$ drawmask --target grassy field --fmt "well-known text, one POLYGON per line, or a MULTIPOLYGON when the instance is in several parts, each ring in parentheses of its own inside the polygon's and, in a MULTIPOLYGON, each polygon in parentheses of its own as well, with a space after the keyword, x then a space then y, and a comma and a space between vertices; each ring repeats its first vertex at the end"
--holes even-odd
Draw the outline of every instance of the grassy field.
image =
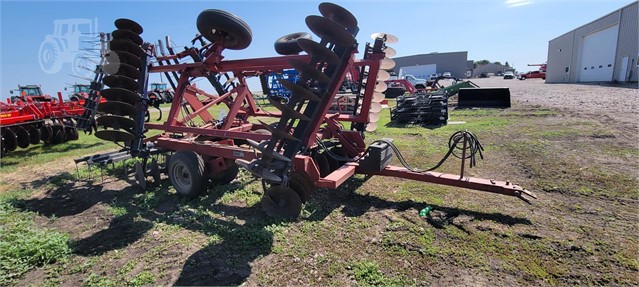
MULTIPOLYGON (((618 137, 615 130, 593 119, 581 118, 550 109, 513 108, 506 110, 453 110, 450 120, 458 123, 434 129, 418 126, 402 126, 389 122, 388 110, 383 111, 378 131, 367 134, 367 141, 392 137, 406 159, 416 168, 432 167, 446 153, 448 137, 456 131, 466 129, 476 134, 485 147, 485 159, 475 168, 466 170, 468 175, 512 181, 536 193, 539 199, 528 205, 514 198, 393 178, 355 176, 336 190, 317 189, 304 207, 298 221, 282 221, 266 217, 260 208, 261 184, 244 171, 229 185, 211 187, 208 194, 195 200, 180 199, 166 180, 141 193, 128 178, 88 176, 88 171, 80 169, 81 179, 75 173, 72 158, 117 148, 88 135, 82 135, 79 141, 51 147, 33 147, 2 158, 0 189, 0 285, 89 285, 96 286, 193 285, 425 285, 636 285, 639 269, 636 230, 638 196, 636 172, 639 153, 632 143, 618 137), (418 217, 418 211, 427 206, 434 208, 427 218, 418 217)), ((439 171, 458 173, 459 161, 449 161, 439 171)))

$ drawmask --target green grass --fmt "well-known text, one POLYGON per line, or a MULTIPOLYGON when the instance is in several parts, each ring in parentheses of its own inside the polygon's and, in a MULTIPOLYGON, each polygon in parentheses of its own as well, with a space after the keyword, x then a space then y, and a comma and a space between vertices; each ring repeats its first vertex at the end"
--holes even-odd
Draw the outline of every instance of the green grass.
POLYGON ((351 265, 353 277, 360 286, 407 286, 407 281, 400 279, 386 276, 381 270, 380 272, 379 265, 375 262, 366 260, 362 260, 351 265))
POLYGON ((6 201, 0 201, 0 285, 7 285, 12 283, 23 274, 36 267, 42 266, 62 260, 71 254, 71 249, 69 245, 69 236, 54 230, 36 227, 33 221, 35 214, 28 212, 23 212, 15 208, 6 201))
MULTIPOLYGON (((151 186, 147 192, 131 191, 132 187, 121 190, 103 190, 114 195, 82 211, 92 218, 87 226, 120 225, 143 223, 142 235, 125 246, 99 254, 79 256, 69 254, 66 231, 45 229, 46 222, 58 222, 67 218, 47 218, 16 208, 30 197, 32 190, 16 188, 0 182, 0 200, 3 219, 0 234, 21 238, 46 254, 57 254, 54 261, 42 260, 35 262, 25 259, 8 267, 0 285, 13 284, 38 265, 47 273, 44 285, 61 285, 69 280, 91 286, 124 286, 173 285, 176 277, 197 270, 251 271, 247 285, 370 285, 397 286, 438 284, 463 285, 454 277, 467 273, 497 285, 632 285, 638 270, 637 241, 620 230, 632 230, 635 217, 617 211, 626 209, 638 199, 637 180, 632 175, 575 160, 598 149, 613 158, 631 161, 637 157, 637 151, 628 147, 605 146, 606 137, 592 140, 592 136, 613 134, 600 125, 589 121, 553 121, 547 125, 540 119, 557 117, 560 113, 553 110, 478 110, 451 110, 451 120, 466 122, 433 129, 416 125, 403 126, 390 123, 387 111, 382 112, 378 131, 366 134, 366 142, 385 137, 393 138, 410 164, 422 168, 430 167, 446 153, 449 136, 456 131, 467 129, 476 134, 485 146, 487 157, 498 162, 479 161, 479 169, 490 166, 500 180, 505 172, 541 197, 529 207, 514 199, 455 188, 393 178, 356 176, 337 190, 317 189, 304 206, 300 220, 288 222, 267 218, 260 212, 261 183, 244 171, 229 185, 212 185, 206 195, 194 200, 179 198, 168 182, 151 186), (428 204, 444 219, 418 217, 417 212, 428 204), (574 139, 586 139, 585 145, 575 145, 574 139), (45 246, 34 237, 48 238, 45 246), (503 168, 501 160, 512 165, 503 168)), ((0 171, 11 171, 17 167, 66 162, 80 154, 90 154, 106 145, 92 135, 83 144, 89 146, 73 146, 44 160, 34 158, 14 159, 14 164, 0 171)), ((49 177, 38 193, 72 195, 68 202, 81 203, 84 198, 66 190, 77 178, 68 172, 49 177)), ((439 171, 458 173, 459 160, 452 160, 439 171)), ((46 203, 48 199, 33 199, 36 205, 46 203)), ((81 175, 90 175, 86 169, 80 169, 81 175)), ((109 231, 110 226, 95 233, 109 231)))

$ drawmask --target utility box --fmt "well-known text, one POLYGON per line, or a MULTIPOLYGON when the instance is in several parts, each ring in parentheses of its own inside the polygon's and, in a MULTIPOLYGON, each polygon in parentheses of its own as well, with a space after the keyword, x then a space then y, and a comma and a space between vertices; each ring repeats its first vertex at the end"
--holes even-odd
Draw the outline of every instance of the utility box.
MULTIPOLYGON (((369 151, 358 163, 357 173, 365 173, 363 174, 380 172, 384 169, 390 164, 393 154, 392 147, 388 144, 384 142, 376 142, 369 146, 369 151)), ((386 140, 392 143, 393 139, 386 138, 382 140, 386 140)))
POLYGON ((458 108, 471 108, 476 107, 499 108, 511 108, 510 93, 509 88, 505 87, 488 87, 486 88, 463 88, 459 89, 458 98, 458 108))

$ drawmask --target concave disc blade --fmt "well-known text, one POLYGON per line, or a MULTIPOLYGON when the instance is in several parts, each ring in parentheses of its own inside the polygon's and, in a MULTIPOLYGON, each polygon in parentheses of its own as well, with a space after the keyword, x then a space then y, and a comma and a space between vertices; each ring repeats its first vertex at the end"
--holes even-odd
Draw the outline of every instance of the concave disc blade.
POLYGON ((395 36, 391 34, 379 32, 371 35, 371 37, 374 41, 375 40, 378 38, 385 38, 385 43, 390 44, 396 43, 398 42, 398 38, 395 36))
POLYGON ((325 177, 329 175, 331 172, 330 165, 328 159, 323 154, 319 153, 313 153, 312 157, 317 167, 321 177, 325 177))
POLYGON ((380 103, 372 102, 369 110, 371 114, 372 113, 377 113, 381 112, 382 108, 381 104, 380 103))
POLYGON ((95 132, 95 136, 101 139, 106 141, 117 142, 129 142, 133 140, 134 140, 135 136, 132 134, 128 132, 121 130, 99 130, 95 132))
POLYGON ((379 69, 377 76, 377 81, 385 81, 389 79, 390 79, 390 75, 387 71, 379 69))
POLYGON ((53 132, 52 129, 50 125, 44 125, 40 127, 41 137, 42 141, 48 144, 49 142, 50 144, 52 136, 53 132))
POLYGON ((289 173, 289 185, 293 190, 297 192, 301 200, 304 204, 310 196, 313 189, 313 184, 306 177, 301 174, 297 172, 289 173))
POLYGON ((285 87, 287 89, 295 96, 299 97, 299 98, 311 101, 319 101, 320 97, 308 89, 294 83, 289 80, 283 79, 277 79, 279 83, 285 87))
POLYGON ((258 120, 264 127, 266 129, 270 131, 272 135, 280 136, 281 137, 296 141, 300 141, 292 135, 283 131, 277 129, 265 123, 260 120, 258 120))
POLYGON ((30 137, 28 131, 22 126, 15 126, 11 128, 13 129, 17 139, 17 143, 18 147, 23 148, 27 148, 30 144, 30 137))
POLYGON ((297 40, 297 43, 300 47, 304 51, 308 54, 320 60, 329 64, 336 65, 340 63, 339 57, 332 51, 326 47, 310 39, 301 38, 297 40))
POLYGON ((317 69, 311 65, 305 62, 295 59, 289 59, 288 61, 296 70, 302 74, 301 77, 307 77, 314 80, 317 80, 318 82, 326 84, 326 83, 330 82, 330 78, 321 71, 317 69))
POLYGON ((7 128, 3 128, 2 131, 3 144, 3 148, 8 151, 14 151, 17 149, 18 145, 18 140, 17 136, 13 130, 7 128))
POLYGON ((351 12, 342 7, 332 3, 324 2, 319 5, 319 10, 322 16, 326 17, 338 23, 347 28, 352 28, 357 27, 358 23, 356 19, 351 12))
POLYGON ((98 105, 97 111, 104 113, 116 115, 121 116, 125 116, 134 117, 137 111, 135 107, 129 104, 124 102, 114 101, 107 101, 98 105))
POLYGON ((120 116, 112 115, 102 116, 97 118, 96 121, 97 125, 117 129, 134 130, 135 125, 135 121, 130 118, 120 116))
POLYGON ((114 101, 123 102, 127 103, 131 105, 135 105, 140 99, 137 93, 125 89, 119 88, 111 88, 100 91, 100 95, 109 101, 114 101))
POLYGON ((115 20, 114 25, 119 29, 124 29, 129 30, 139 35, 143 33, 143 28, 136 22, 132 20, 124 18, 120 18, 120 19, 115 20))
POLYGON ((369 113, 369 123, 374 123, 378 122, 380 117, 379 113, 371 113, 373 112, 369 113))
POLYGON ((368 123, 366 127, 366 131, 368 132, 372 132, 376 130, 378 126, 376 122, 372 122, 374 123, 368 123))
POLYGON ((384 50, 385 56, 388 57, 392 57, 396 55, 397 53, 395 49, 391 47, 389 47, 387 46, 384 50))
POLYGON ((387 70, 394 68, 396 64, 395 61, 387 57, 385 57, 385 58, 381 60, 380 65, 380 69, 387 70))
POLYGON ((118 30, 114 30, 111 34, 114 40, 115 39, 119 39, 128 40, 136 44, 137 45, 142 45, 143 41, 141 37, 137 33, 130 31, 132 30, 120 29, 116 29, 118 30))
POLYGON ((110 50, 106 55, 107 64, 108 63, 123 63, 128 64, 134 67, 140 67, 141 63, 141 58, 129 52, 123 51, 114 51, 110 50))
POLYGON ((125 76, 134 79, 138 79, 140 75, 140 73, 138 69, 130 65, 123 63, 108 63, 102 67, 104 72, 109 75, 116 75, 125 76))
POLYGON ((138 84, 135 79, 129 77, 116 75, 111 75, 113 76, 108 76, 104 77, 103 82, 103 83, 112 88, 121 88, 126 89, 130 91, 137 91, 138 89, 138 84))
POLYGON ((387 90, 387 84, 384 82, 377 82, 375 86, 375 87, 374 91, 377 92, 381 93, 387 90))
POLYGON ((347 47, 352 45, 355 43, 355 39, 353 35, 345 29, 345 27, 334 21, 330 19, 320 16, 312 15, 306 17, 306 23, 310 30, 314 33, 319 37, 325 39, 334 44, 341 47, 347 47))
POLYGON ((298 217, 301 211, 302 205, 301 199, 297 193, 289 187, 281 185, 274 185, 267 190, 262 198, 261 203, 264 210, 267 215, 273 217, 294 218, 298 217))
POLYGON ((373 95, 372 102, 376 102, 378 103, 384 100, 385 99, 385 95, 383 93, 379 92, 374 92, 373 95))
POLYGON ((271 104, 275 107, 283 113, 281 114, 288 116, 288 117, 297 119, 305 121, 310 121, 310 118, 291 108, 287 105, 286 104, 282 104, 280 101, 269 97, 268 99, 271 104))
POLYGON ((145 53, 143 49, 140 46, 129 40, 121 39, 114 39, 109 42, 109 46, 110 50, 117 51, 123 51, 131 53, 139 57, 142 57, 145 53))
POLYGON ((37 144, 40 142, 41 138, 41 134, 40 129, 32 125, 29 125, 29 127, 27 129, 29 133, 30 139, 30 143, 33 144, 37 144))

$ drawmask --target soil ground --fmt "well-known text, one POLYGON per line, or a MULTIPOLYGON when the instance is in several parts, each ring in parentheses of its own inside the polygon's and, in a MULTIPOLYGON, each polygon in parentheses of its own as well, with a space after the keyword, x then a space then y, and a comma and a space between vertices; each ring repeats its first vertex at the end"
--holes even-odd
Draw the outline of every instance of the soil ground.
MULTIPOLYGON (((244 171, 229 185, 212 186, 207 195, 193 201, 178 197, 166 179, 143 194, 130 180, 115 176, 121 169, 113 170, 103 178, 94 173, 92 178, 78 178, 70 158, 62 158, 45 166, 23 166, 1 173, 0 192, 7 193, 26 190, 27 194, 12 200, 12 204, 25 212, 35 212, 34 223, 37 227, 55 230, 69 235, 73 254, 57 262, 34 268, 9 283, 13 285, 97 285, 101 286, 144 285, 468 285, 476 286, 531 285, 639 285, 638 241, 639 117, 637 84, 626 86, 560 84, 545 84, 541 79, 509 80, 494 78, 471 80, 481 86, 505 86, 510 88, 513 107, 505 110, 486 109, 454 110, 450 120, 463 123, 437 128, 396 125, 384 116, 377 131, 368 135, 369 140, 392 136, 410 163, 422 168, 431 166, 446 152, 448 137, 456 130, 468 129, 476 134, 486 148, 484 160, 467 173, 474 176, 512 181, 534 192, 539 197, 529 205, 515 198, 394 178, 356 176, 336 190, 317 189, 305 205, 298 221, 282 221, 266 218, 259 204, 261 185, 244 171), (427 206, 434 208, 427 218, 418 217, 418 211, 427 206)), ((459 163, 454 161, 443 166, 444 172, 458 173, 459 163)))

